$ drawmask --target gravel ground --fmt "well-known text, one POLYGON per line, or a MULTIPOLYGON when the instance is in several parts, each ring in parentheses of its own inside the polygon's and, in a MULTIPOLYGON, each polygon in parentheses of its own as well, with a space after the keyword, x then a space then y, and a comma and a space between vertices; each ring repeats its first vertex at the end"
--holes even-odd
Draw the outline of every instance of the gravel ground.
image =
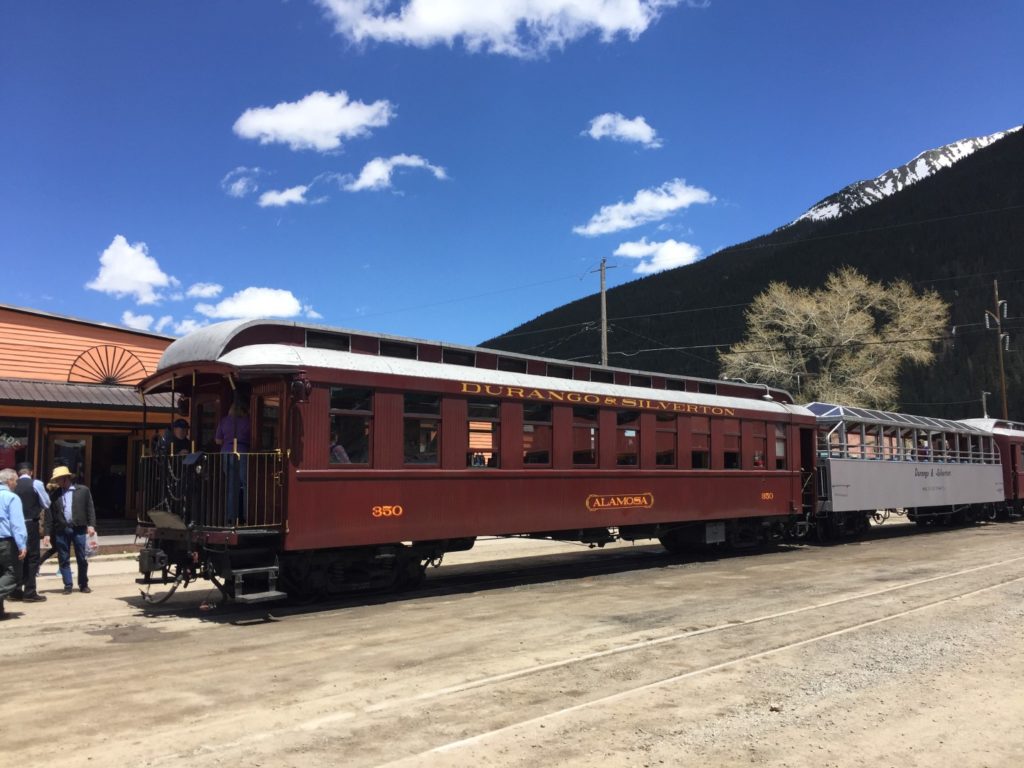
POLYGON ((6 763, 22 766, 63 765, 224 766, 392 765, 415 766, 938 766, 1020 766, 1024 755, 1024 698, 1016 683, 1024 672, 1024 523, 925 533, 888 523, 866 542, 830 547, 783 547, 768 552, 694 562, 666 556, 656 547, 614 546, 601 551, 544 542, 491 540, 448 560, 415 595, 371 596, 306 609, 277 607, 274 621, 254 607, 199 608, 214 593, 194 587, 173 597, 167 612, 146 612, 136 597, 132 559, 102 558, 92 564, 94 594, 61 596, 56 576, 43 575, 48 603, 8 607, 22 614, 0 626, 5 656, 15 660, 4 706, 24 723, 52 722, 55 703, 60 704, 62 729, 0 725, 6 763), (37 681, 54 679, 56 669, 61 701, 41 692, 37 681))

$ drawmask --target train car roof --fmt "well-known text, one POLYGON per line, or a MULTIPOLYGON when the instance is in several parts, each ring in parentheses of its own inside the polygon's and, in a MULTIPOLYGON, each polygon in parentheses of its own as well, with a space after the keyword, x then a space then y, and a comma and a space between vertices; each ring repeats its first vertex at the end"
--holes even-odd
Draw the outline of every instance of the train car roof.
MULTIPOLYGON (((613 374, 650 377, 671 380, 718 385, 727 384, 730 388, 747 394, 736 393, 735 399, 746 403, 763 401, 766 393, 774 402, 793 404, 793 397, 785 390, 734 380, 725 382, 691 376, 613 367, 547 358, 488 348, 467 346, 290 321, 258 319, 228 321, 206 326, 174 341, 165 351, 154 374, 141 385, 148 391, 162 372, 192 363, 221 361, 227 363, 225 357, 228 353, 254 346, 283 346, 294 350, 321 351, 345 351, 330 348, 330 340, 357 338, 412 345, 425 345, 439 350, 489 355, 556 366, 599 370, 613 374), (292 334, 291 339, 274 338, 288 333, 292 334), (310 341, 316 335, 316 344, 310 341)), ((578 379, 565 379, 554 375, 546 376, 532 371, 528 374, 548 388, 576 388, 588 382, 578 379)), ((383 352, 378 358, 386 361, 385 368, 401 367, 399 363, 427 362, 386 356, 383 352)), ((637 386, 648 397, 676 390, 657 387, 647 389, 637 386)), ((444 363, 437 366, 455 368, 462 379, 471 367, 444 363)), ((376 354, 352 353, 363 364, 376 354)), ((488 373, 506 373, 489 368, 480 367, 488 373)), ((310 362, 294 362, 289 365, 314 365, 310 362)), ((259 365, 254 360, 245 365, 259 365)), ((494 376, 488 376, 488 381, 495 381, 494 376)), ((688 395, 698 394, 687 390, 688 395)))
POLYGON ((242 370, 253 368, 262 372, 318 369, 339 370, 484 384, 533 390, 569 391, 606 396, 629 397, 640 400, 701 404, 726 408, 812 416, 803 406, 768 399, 746 398, 686 391, 668 390, 567 379, 504 371, 315 348, 269 344, 240 347, 223 354, 217 361, 242 370))
POLYGON ((989 433, 1015 437, 1020 438, 1024 438, 1024 423, 990 418, 963 419, 963 423, 972 425, 989 433))
POLYGON ((813 402, 806 406, 817 418, 819 422, 832 423, 843 421, 910 428, 920 428, 936 431, 987 434, 988 431, 964 421, 957 421, 893 412, 827 403, 813 402))

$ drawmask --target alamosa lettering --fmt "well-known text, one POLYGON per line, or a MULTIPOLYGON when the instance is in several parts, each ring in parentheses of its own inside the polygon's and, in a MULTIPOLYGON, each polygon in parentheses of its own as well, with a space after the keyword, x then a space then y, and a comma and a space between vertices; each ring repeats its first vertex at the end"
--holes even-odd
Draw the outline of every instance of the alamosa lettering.
POLYGON ((533 389, 501 385, 491 385, 468 382, 460 382, 461 394, 478 395, 487 395, 495 397, 540 401, 642 409, 704 415, 723 416, 735 416, 735 410, 730 408, 638 398, 622 397, 559 391, 544 389, 533 389))
POLYGON ((588 495, 585 504, 588 511, 592 512, 607 509, 637 508, 650 509, 654 507, 654 497, 652 493, 642 493, 638 494, 604 495, 588 495))

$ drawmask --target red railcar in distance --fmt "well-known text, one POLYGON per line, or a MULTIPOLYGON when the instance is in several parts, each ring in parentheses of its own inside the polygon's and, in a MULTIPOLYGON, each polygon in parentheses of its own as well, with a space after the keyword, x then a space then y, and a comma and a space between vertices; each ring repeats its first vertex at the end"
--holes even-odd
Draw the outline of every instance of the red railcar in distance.
POLYGON ((995 440, 1001 458, 1005 496, 1005 505, 1003 511, 1005 516, 1018 517, 1024 515, 1024 423, 997 419, 985 418, 981 419, 968 419, 963 422, 990 433, 995 440))
POLYGON ((804 530, 814 505, 815 417, 782 391, 763 386, 671 376, 543 359, 498 351, 274 321, 243 321, 211 325, 172 343, 155 373, 139 385, 143 393, 174 392, 191 425, 191 451, 172 455, 163 440, 143 457, 140 533, 149 540, 140 557, 141 583, 182 585, 199 578, 209 578, 228 596, 253 602, 289 594, 307 599, 367 587, 398 586, 416 581, 447 552, 468 549, 480 536, 531 536, 591 543, 656 538, 671 552, 690 544, 754 544, 804 530), (231 408, 229 435, 247 420, 252 432, 249 444, 216 443, 217 428, 231 408))

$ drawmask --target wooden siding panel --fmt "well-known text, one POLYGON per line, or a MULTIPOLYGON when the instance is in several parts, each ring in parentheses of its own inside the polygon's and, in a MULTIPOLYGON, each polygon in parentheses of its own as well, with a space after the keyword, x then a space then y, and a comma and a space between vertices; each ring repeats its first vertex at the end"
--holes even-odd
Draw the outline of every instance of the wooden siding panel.
MULTIPOLYGON (((136 356, 145 368, 147 374, 154 372, 161 355, 172 340, 152 337, 123 330, 81 323, 66 319, 42 316, 0 308, 0 337, 5 339, 4 376, 14 378, 66 382, 73 364, 80 355, 93 347, 107 345, 121 347, 136 356)), ((142 376, 134 376, 128 384, 138 383, 142 376)))

